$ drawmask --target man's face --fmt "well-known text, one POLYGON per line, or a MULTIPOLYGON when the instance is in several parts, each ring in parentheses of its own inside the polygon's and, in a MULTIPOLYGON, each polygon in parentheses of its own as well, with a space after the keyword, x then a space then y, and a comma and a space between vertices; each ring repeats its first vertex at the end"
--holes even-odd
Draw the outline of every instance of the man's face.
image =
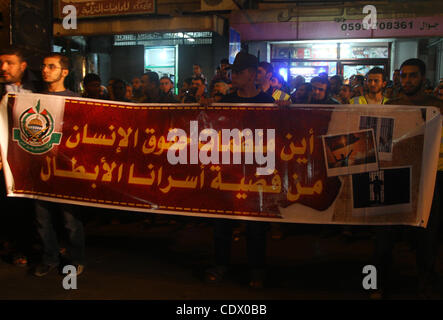
POLYGON ((43 81, 50 84, 50 83, 54 83, 60 81, 66 77, 67 73, 67 69, 62 69, 59 58, 55 57, 48 57, 43 60, 42 68, 41 66, 43 81))
POLYGON ((338 94, 341 88, 341 85, 339 80, 335 78, 334 78, 330 80, 330 88, 332 93, 334 94, 338 94))
POLYGON ((196 65, 193 65, 193 72, 195 75, 199 75, 201 74, 201 70, 200 66, 196 65))
POLYGON ((119 82, 113 84, 113 90, 115 98, 116 98, 120 99, 125 97, 126 93, 126 85, 123 83, 119 81, 119 82))
POLYGON ((271 81, 270 84, 272 88, 280 89, 282 86, 279 82, 277 78, 273 77, 271 77, 271 81))
POLYGON ((323 84, 318 82, 314 82, 313 84, 312 82, 312 90, 313 96, 312 96, 315 101, 319 101, 324 100, 326 96, 327 84, 323 84))
POLYGON ((248 69, 245 69, 240 71, 236 70, 232 70, 232 86, 233 88, 242 89, 246 87, 251 83, 253 84, 256 76, 256 73, 248 69))
POLYGON ((257 69, 257 73, 256 80, 257 84, 263 84, 266 80, 266 78, 267 74, 265 69, 261 67, 258 67, 257 69))
POLYGON ((424 78, 421 74, 418 66, 403 66, 400 71, 400 76, 401 86, 405 94, 409 96, 413 96, 419 92, 423 84, 424 78))
POLYGON ((132 79, 132 86, 134 90, 138 90, 141 86, 141 83, 140 78, 136 78, 132 79))
POLYGON ((301 99, 306 98, 307 94, 308 94, 308 90, 306 85, 300 85, 296 90, 295 95, 296 99, 301 99))
POLYGON ((101 86, 100 82, 98 81, 90 81, 85 85, 85 89, 88 96, 88 97, 93 98, 97 98, 100 96, 101 86))
POLYGON ((382 74, 369 74, 367 77, 366 82, 369 92, 372 93, 377 94, 381 92, 384 88, 387 82, 383 81, 383 77, 382 74))
POLYGON ((148 76, 147 75, 143 75, 141 78, 141 85, 143 89, 144 92, 147 92, 152 86, 148 76))
POLYGON ((21 61, 19 57, 15 55, 0 55, 0 82, 5 83, 20 83, 24 72, 27 66, 26 62, 21 61))
POLYGON ((160 82, 160 90, 165 93, 168 93, 173 87, 173 86, 170 80, 168 79, 161 79, 160 82))
POLYGON ((203 94, 205 90, 205 86, 200 79, 196 80, 194 79, 193 78, 191 87, 195 89, 196 91, 195 95, 197 96, 197 97, 202 95, 203 94))
POLYGON ((339 94, 342 99, 349 100, 351 96, 351 91, 349 87, 348 86, 344 86, 340 89, 340 93, 339 94))

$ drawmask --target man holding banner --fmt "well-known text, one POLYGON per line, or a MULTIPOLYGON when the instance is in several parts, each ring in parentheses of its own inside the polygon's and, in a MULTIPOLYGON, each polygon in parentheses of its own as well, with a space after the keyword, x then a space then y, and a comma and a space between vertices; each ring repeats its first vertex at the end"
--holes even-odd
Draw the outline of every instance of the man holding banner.
MULTIPOLYGON (((244 52, 239 52, 236 57, 232 69, 232 87, 238 90, 222 98, 221 102, 230 103, 273 103, 274 99, 270 95, 255 87, 256 78, 258 63, 258 59, 254 56, 244 52)), ((256 221, 248 221, 246 234, 248 259, 250 270, 250 280, 249 285, 253 288, 262 288, 265 276, 266 235, 267 223, 256 221)), ((223 280, 228 268, 230 258, 233 220, 216 219, 214 227, 214 240, 216 267, 206 270, 206 282, 213 283, 223 280)))
MULTIPOLYGON (((63 214, 64 225, 68 232, 68 253, 70 257, 70 263, 76 267, 77 275, 81 274, 84 268, 85 252, 84 245, 85 238, 83 224, 78 215, 78 206, 66 204, 59 204, 51 202, 35 200, 35 209, 37 224, 37 230, 42 242, 43 248, 43 254, 41 263, 37 265, 33 275, 40 277, 44 276, 56 268, 57 268, 60 262, 59 255, 60 251, 55 229, 53 215, 58 214, 63 214)), ((45 57, 41 68, 42 72, 42 77, 47 86, 46 93, 51 95, 66 96, 79 96, 64 87, 64 81, 69 72, 69 61, 67 57, 56 53, 45 57)))
MULTIPOLYGON (((419 228, 417 236, 417 246, 416 259, 418 271, 418 288, 419 294, 425 297, 431 293, 433 283, 432 279, 437 255, 440 220, 441 219, 440 196, 443 180, 443 164, 442 153, 440 153, 438 168, 429 220, 426 228, 419 228)), ((426 95, 423 91, 423 86, 426 78, 425 76, 426 66, 424 62, 419 59, 408 59, 401 65, 400 72, 400 77, 401 89, 403 94, 399 97, 389 101, 385 104, 395 105, 434 106, 440 108, 441 113, 443 110, 443 102, 430 95, 426 95)), ((393 227, 382 227, 377 231, 376 244, 376 260, 381 278, 382 290, 376 294, 384 294, 384 290, 388 284, 389 275, 392 262, 392 253, 394 244, 393 227)))
MULTIPOLYGON (((32 234, 29 213, 32 203, 27 199, 23 199, 3 198, 5 187, 3 177, 1 183, 2 195, 2 201, 7 209, 6 219, 4 220, 5 232, 9 247, 8 249, 12 251, 11 258, 13 264, 19 266, 26 266, 28 262, 27 256, 30 252, 30 234, 32 234)), ((2 99, 7 93, 20 92, 29 93, 36 92, 39 86, 39 82, 32 79, 24 54, 19 48, 11 47, 1 50, 0 55, 0 95, 2 99)), ((3 170, 2 160, 0 155, 0 170, 3 170)))

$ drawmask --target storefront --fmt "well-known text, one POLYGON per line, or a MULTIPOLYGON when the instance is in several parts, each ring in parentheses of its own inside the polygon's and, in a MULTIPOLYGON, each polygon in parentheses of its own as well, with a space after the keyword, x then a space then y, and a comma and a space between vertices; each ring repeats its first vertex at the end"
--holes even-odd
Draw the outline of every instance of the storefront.
POLYGON ((123 6, 116 8, 122 11, 110 14, 109 4, 104 0, 96 0, 86 3, 81 2, 77 7, 78 19, 76 29, 66 29, 61 18, 65 16, 60 9, 70 1, 60 0, 60 5, 58 9, 60 20, 53 23, 53 31, 55 42, 66 48, 68 43, 83 42, 82 50, 78 53, 69 52, 71 58, 80 54, 84 57, 83 65, 75 70, 77 74, 91 72, 99 74, 103 83, 107 83, 110 78, 119 78, 129 82, 135 76, 139 76, 148 70, 157 72, 159 77, 166 76, 172 78, 176 91, 185 78, 192 76, 192 63, 200 63, 203 73, 207 78, 211 79, 220 60, 227 57, 229 50, 228 35, 226 31, 226 20, 221 17, 210 13, 206 14, 195 13, 194 2, 188 16, 171 14, 178 6, 162 0, 155 1, 151 0, 141 1, 136 3, 146 3, 146 8, 142 8, 131 2, 126 2, 129 6, 123 6), (148 6, 149 2, 154 6, 148 6))
POLYGON ((343 75, 344 79, 349 79, 350 75, 359 74, 364 75, 370 69, 376 66, 386 70, 390 70, 392 40, 372 40, 360 39, 358 40, 316 41, 280 42, 269 42, 271 56, 270 60, 276 70, 284 77, 286 81, 299 75, 303 76, 308 81, 313 77, 320 73, 325 72, 330 76, 337 74, 343 75))
POLYGON ((393 3, 377 4, 378 17, 374 29, 365 29, 362 22, 365 17, 362 13, 363 5, 354 5, 283 8, 278 9, 237 11, 230 13, 230 26, 238 32, 243 42, 248 48, 249 52, 258 56, 260 61, 270 61, 277 71, 288 81, 298 75, 302 75, 308 80, 324 71, 330 76, 337 74, 342 75, 345 80, 355 74, 365 74, 371 68, 377 66, 382 67, 391 78, 394 70, 399 68, 402 62, 410 58, 419 58, 426 62, 427 68, 427 77, 433 84, 443 77, 442 58, 443 16, 436 12, 435 3, 425 2, 411 3, 406 6, 398 7, 393 3))

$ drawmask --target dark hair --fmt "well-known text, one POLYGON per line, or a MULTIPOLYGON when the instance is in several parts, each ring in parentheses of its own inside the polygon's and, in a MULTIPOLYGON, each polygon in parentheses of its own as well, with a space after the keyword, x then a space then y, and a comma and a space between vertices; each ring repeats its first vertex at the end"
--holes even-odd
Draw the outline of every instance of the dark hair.
POLYGON ((155 72, 150 71, 145 73, 144 72, 143 76, 147 76, 150 82, 153 82, 158 88, 159 84, 159 77, 157 73, 155 72))
POLYGON ((269 63, 265 61, 263 61, 259 63, 258 66, 259 67, 263 68, 266 72, 267 74, 269 73, 273 73, 273 68, 272 64, 269 63))
POLYGON ((307 91, 310 92, 312 91, 312 87, 311 83, 307 82, 303 82, 305 83, 301 83, 296 90, 300 89, 301 87, 306 86, 307 91))
POLYGON ((229 60, 225 58, 223 59, 221 59, 220 64, 220 65, 223 64, 229 64, 229 60))
POLYGON ((167 76, 162 76, 160 79, 160 80, 165 79, 169 80, 172 85, 173 83, 173 81, 167 76))
POLYGON ((19 59, 22 62, 26 61, 26 59, 23 50, 17 47, 13 46, 8 46, 10 47, 2 48, 0 51, 0 55, 16 55, 19 59))
POLYGON ((197 63, 193 63, 193 66, 197 66, 201 68, 201 65, 197 63))
POLYGON ((273 72, 272 77, 276 79, 277 79, 277 80, 280 84, 284 84, 285 83, 284 79, 279 73, 273 72))
POLYGON ((101 83, 101 79, 97 74, 91 73, 87 73, 89 74, 86 74, 83 80, 83 84, 86 85, 91 82, 95 81, 99 81, 97 82, 101 83))
POLYGON ((313 84, 313 83, 317 83, 326 84, 329 88, 329 83, 328 79, 324 77, 317 76, 312 78, 310 83, 313 84))
POLYGON ((375 67, 371 69, 370 69, 366 75, 367 78, 369 76, 367 75, 374 74, 381 74, 382 76, 383 81, 386 81, 386 77, 385 73, 383 69, 379 67, 375 67))
POLYGON ((339 75, 335 75, 333 76, 328 80, 330 81, 334 79, 334 80, 338 80, 341 86, 343 84, 343 80, 341 76, 339 75))
POLYGON ((426 67, 425 63, 421 60, 416 58, 412 58, 407 60, 402 63, 400 69, 401 69, 405 66, 417 66, 419 69, 422 76, 424 76, 426 73, 426 67))
POLYGON ((358 75, 354 75, 355 78, 357 82, 363 86, 364 86, 364 82, 365 78, 363 75, 357 74, 358 75))
POLYGON ((62 68, 65 69, 69 70, 70 68, 70 61, 68 57, 60 53, 54 52, 52 52, 45 56, 44 58, 59 58, 59 62, 62 68))
POLYGON ((112 88, 114 89, 117 85, 118 84, 124 84, 122 85, 126 87, 126 82, 124 80, 120 79, 115 79, 113 83, 112 84, 112 88))

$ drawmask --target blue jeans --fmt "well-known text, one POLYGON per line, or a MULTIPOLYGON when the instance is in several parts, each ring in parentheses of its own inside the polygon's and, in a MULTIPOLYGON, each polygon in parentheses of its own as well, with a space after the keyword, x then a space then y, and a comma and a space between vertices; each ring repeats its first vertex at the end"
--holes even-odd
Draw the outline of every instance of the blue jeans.
POLYGON ((60 250, 53 218, 55 214, 62 214, 64 225, 68 232, 68 237, 67 252, 70 258, 72 264, 84 264, 85 260, 85 235, 82 221, 78 217, 78 206, 64 204, 60 204, 37 200, 35 202, 35 209, 37 226, 37 230, 42 242, 43 248, 42 264, 55 266, 60 263, 59 254, 59 250, 60 250))

